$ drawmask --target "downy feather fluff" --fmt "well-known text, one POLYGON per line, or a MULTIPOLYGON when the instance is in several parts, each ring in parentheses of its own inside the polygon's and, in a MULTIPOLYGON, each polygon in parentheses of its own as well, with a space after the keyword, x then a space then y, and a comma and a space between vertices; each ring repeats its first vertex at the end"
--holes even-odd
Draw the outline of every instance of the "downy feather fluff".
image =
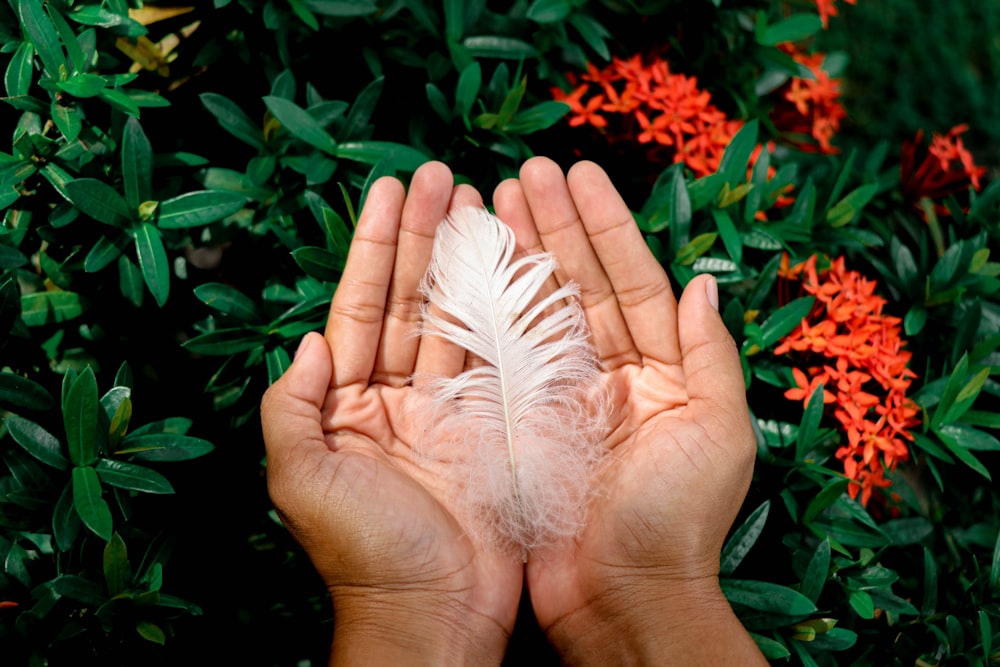
POLYGON ((426 298, 423 333, 447 339, 473 355, 471 367, 453 378, 432 378, 427 383, 434 408, 422 417, 435 425, 425 431, 422 452, 452 465, 454 487, 478 525, 488 526, 486 538, 520 546, 523 553, 580 531, 596 464, 601 460, 604 413, 597 391, 599 366, 588 340, 588 332, 575 285, 566 285, 546 295, 541 290, 557 264, 549 252, 512 259, 515 246, 513 231, 485 209, 460 208, 438 226, 431 261, 421 288, 426 298))

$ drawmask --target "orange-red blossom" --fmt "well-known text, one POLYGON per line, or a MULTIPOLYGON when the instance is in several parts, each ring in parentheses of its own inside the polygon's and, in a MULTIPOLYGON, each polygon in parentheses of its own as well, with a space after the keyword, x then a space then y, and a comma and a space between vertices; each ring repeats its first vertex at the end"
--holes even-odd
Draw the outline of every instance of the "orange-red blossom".
POLYGON ((856 271, 847 271, 843 257, 833 259, 826 270, 817 270, 817 255, 791 268, 786 254, 778 275, 785 281, 799 279, 804 291, 816 297, 816 306, 800 325, 783 339, 774 354, 796 356, 805 366, 792 369, 796 386, 786 391, 785 397, 806 403, 819 386, 824 386, 823 399, 848 437, 834 454, 843 464, 845 476, 852 481, 848 489, 851 497, 861 496, 861 504, 867 504, 874 489, 890 486, 885 474, 910 457, 907 442, 914 440, 910 430, 919 423, 917 406, 906 394, 916 374, 907 366, 911 356, 901 337, 900 319, 883 313, 886 300, 875 293, 876 283, 856 271))
POLYGON ((600 69, 591 64, 586 74, 568 73, 567 78, 574 87, 569 93, 556 88, 552 90, 553 97, 570 105, 569 125, 575 127, 588 125, 604 135, 610 143, 625 141, 648 145, 651 161, 669 160, 675 163, 682 162, 698 177, 717 172, 725 148, 742 125, 741 121, 731 120, 711 102, 711 94, 699 88, 697 78, 671 72, 667 61, 658 56, 635 55, 627 59, 615 57, 609 65, 600 69))

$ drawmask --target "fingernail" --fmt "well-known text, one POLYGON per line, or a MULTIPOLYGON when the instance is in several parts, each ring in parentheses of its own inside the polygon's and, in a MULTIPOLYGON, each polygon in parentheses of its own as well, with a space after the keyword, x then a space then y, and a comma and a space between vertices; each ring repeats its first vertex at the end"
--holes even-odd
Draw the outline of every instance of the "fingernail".
POLYGON ((293 358, 293 360, 298 358, 299 356, 308 346, 311 337, 307 332, 300 341, 293 358))
POLYGON ((707 299, 713 308, 718 312, 719 306, 718 284, 714 277, 710 277, 706 282, 706 287, 705 285, 707 299))

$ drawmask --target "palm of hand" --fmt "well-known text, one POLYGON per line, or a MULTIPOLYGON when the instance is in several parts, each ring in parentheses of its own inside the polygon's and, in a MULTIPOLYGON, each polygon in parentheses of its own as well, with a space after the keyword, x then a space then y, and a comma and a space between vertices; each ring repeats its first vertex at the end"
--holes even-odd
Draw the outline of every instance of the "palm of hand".
POLYGON ((347 563, 340 558, 324 580, 350 582, 350 586, 368 586, 385 590, 410 587, 425 591, 432 589, 450 596, 470 612, 487 617, 510 633, 521 588, 522 568, 517 556, 491 550, 469 538, 469 526, 459 523, 447 493, 448 462, 433 461, 414 454, 418 426, 404 416, 404 404, 414 389, 375 384, 362 388, 351 386, 329 391, 323 413, 324 437, 331 453, 316 481, 324 498, 322 512, 328 521, 348 523, 323 532, 339 539, 353 539, 353 544, 337 545, 333 552, 351 558, 347 563), (364 532, 356 530, 359 524, 367 527, 364 532))

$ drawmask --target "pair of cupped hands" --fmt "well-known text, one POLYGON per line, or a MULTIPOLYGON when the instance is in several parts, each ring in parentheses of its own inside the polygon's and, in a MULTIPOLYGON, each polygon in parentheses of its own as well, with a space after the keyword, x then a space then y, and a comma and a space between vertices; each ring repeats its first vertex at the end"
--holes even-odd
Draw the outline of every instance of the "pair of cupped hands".
POLYGON ((557 260, 556 283, 575 281, 601 369, 600 390, 609 398, 608 465, 601 467, 584 529, 572 539, 523 554, 479 540, 449 504, 447 475, 413 453, 418 433, 400 413, 417 377, 458 375, 468 364, 465 351, 433 335, 418 336, 422 298, 419 286, 430 258, 435 229, 451 210, 485 203, 474 187, 455 184, 451 170, 441 162, 426 163, 413 174, 408 191, 394 178, 382 178, 370 186, 324 334, 306 334, 288 371, 264 395, 262 410, 269 493, 286 527, 303 547, 328 588, 335 611, 331 664, 500 664, 512 632, 524 586, 539 625, 564 662, 578 664, 766 664, 721 593, 718 578, 720 549, 748 490, 755 452, 738 352, 719 315, 717 285, 710 276, 696 276, 676 300, 665 272, 650 252, 628 208, 605 172, 592 162, 578 162, 566 173, 550 159, 537 157, 524 162, 518 178, 501 181, 491 198, 496 215, 513 229, 520 253, 551 252, 557 260))

